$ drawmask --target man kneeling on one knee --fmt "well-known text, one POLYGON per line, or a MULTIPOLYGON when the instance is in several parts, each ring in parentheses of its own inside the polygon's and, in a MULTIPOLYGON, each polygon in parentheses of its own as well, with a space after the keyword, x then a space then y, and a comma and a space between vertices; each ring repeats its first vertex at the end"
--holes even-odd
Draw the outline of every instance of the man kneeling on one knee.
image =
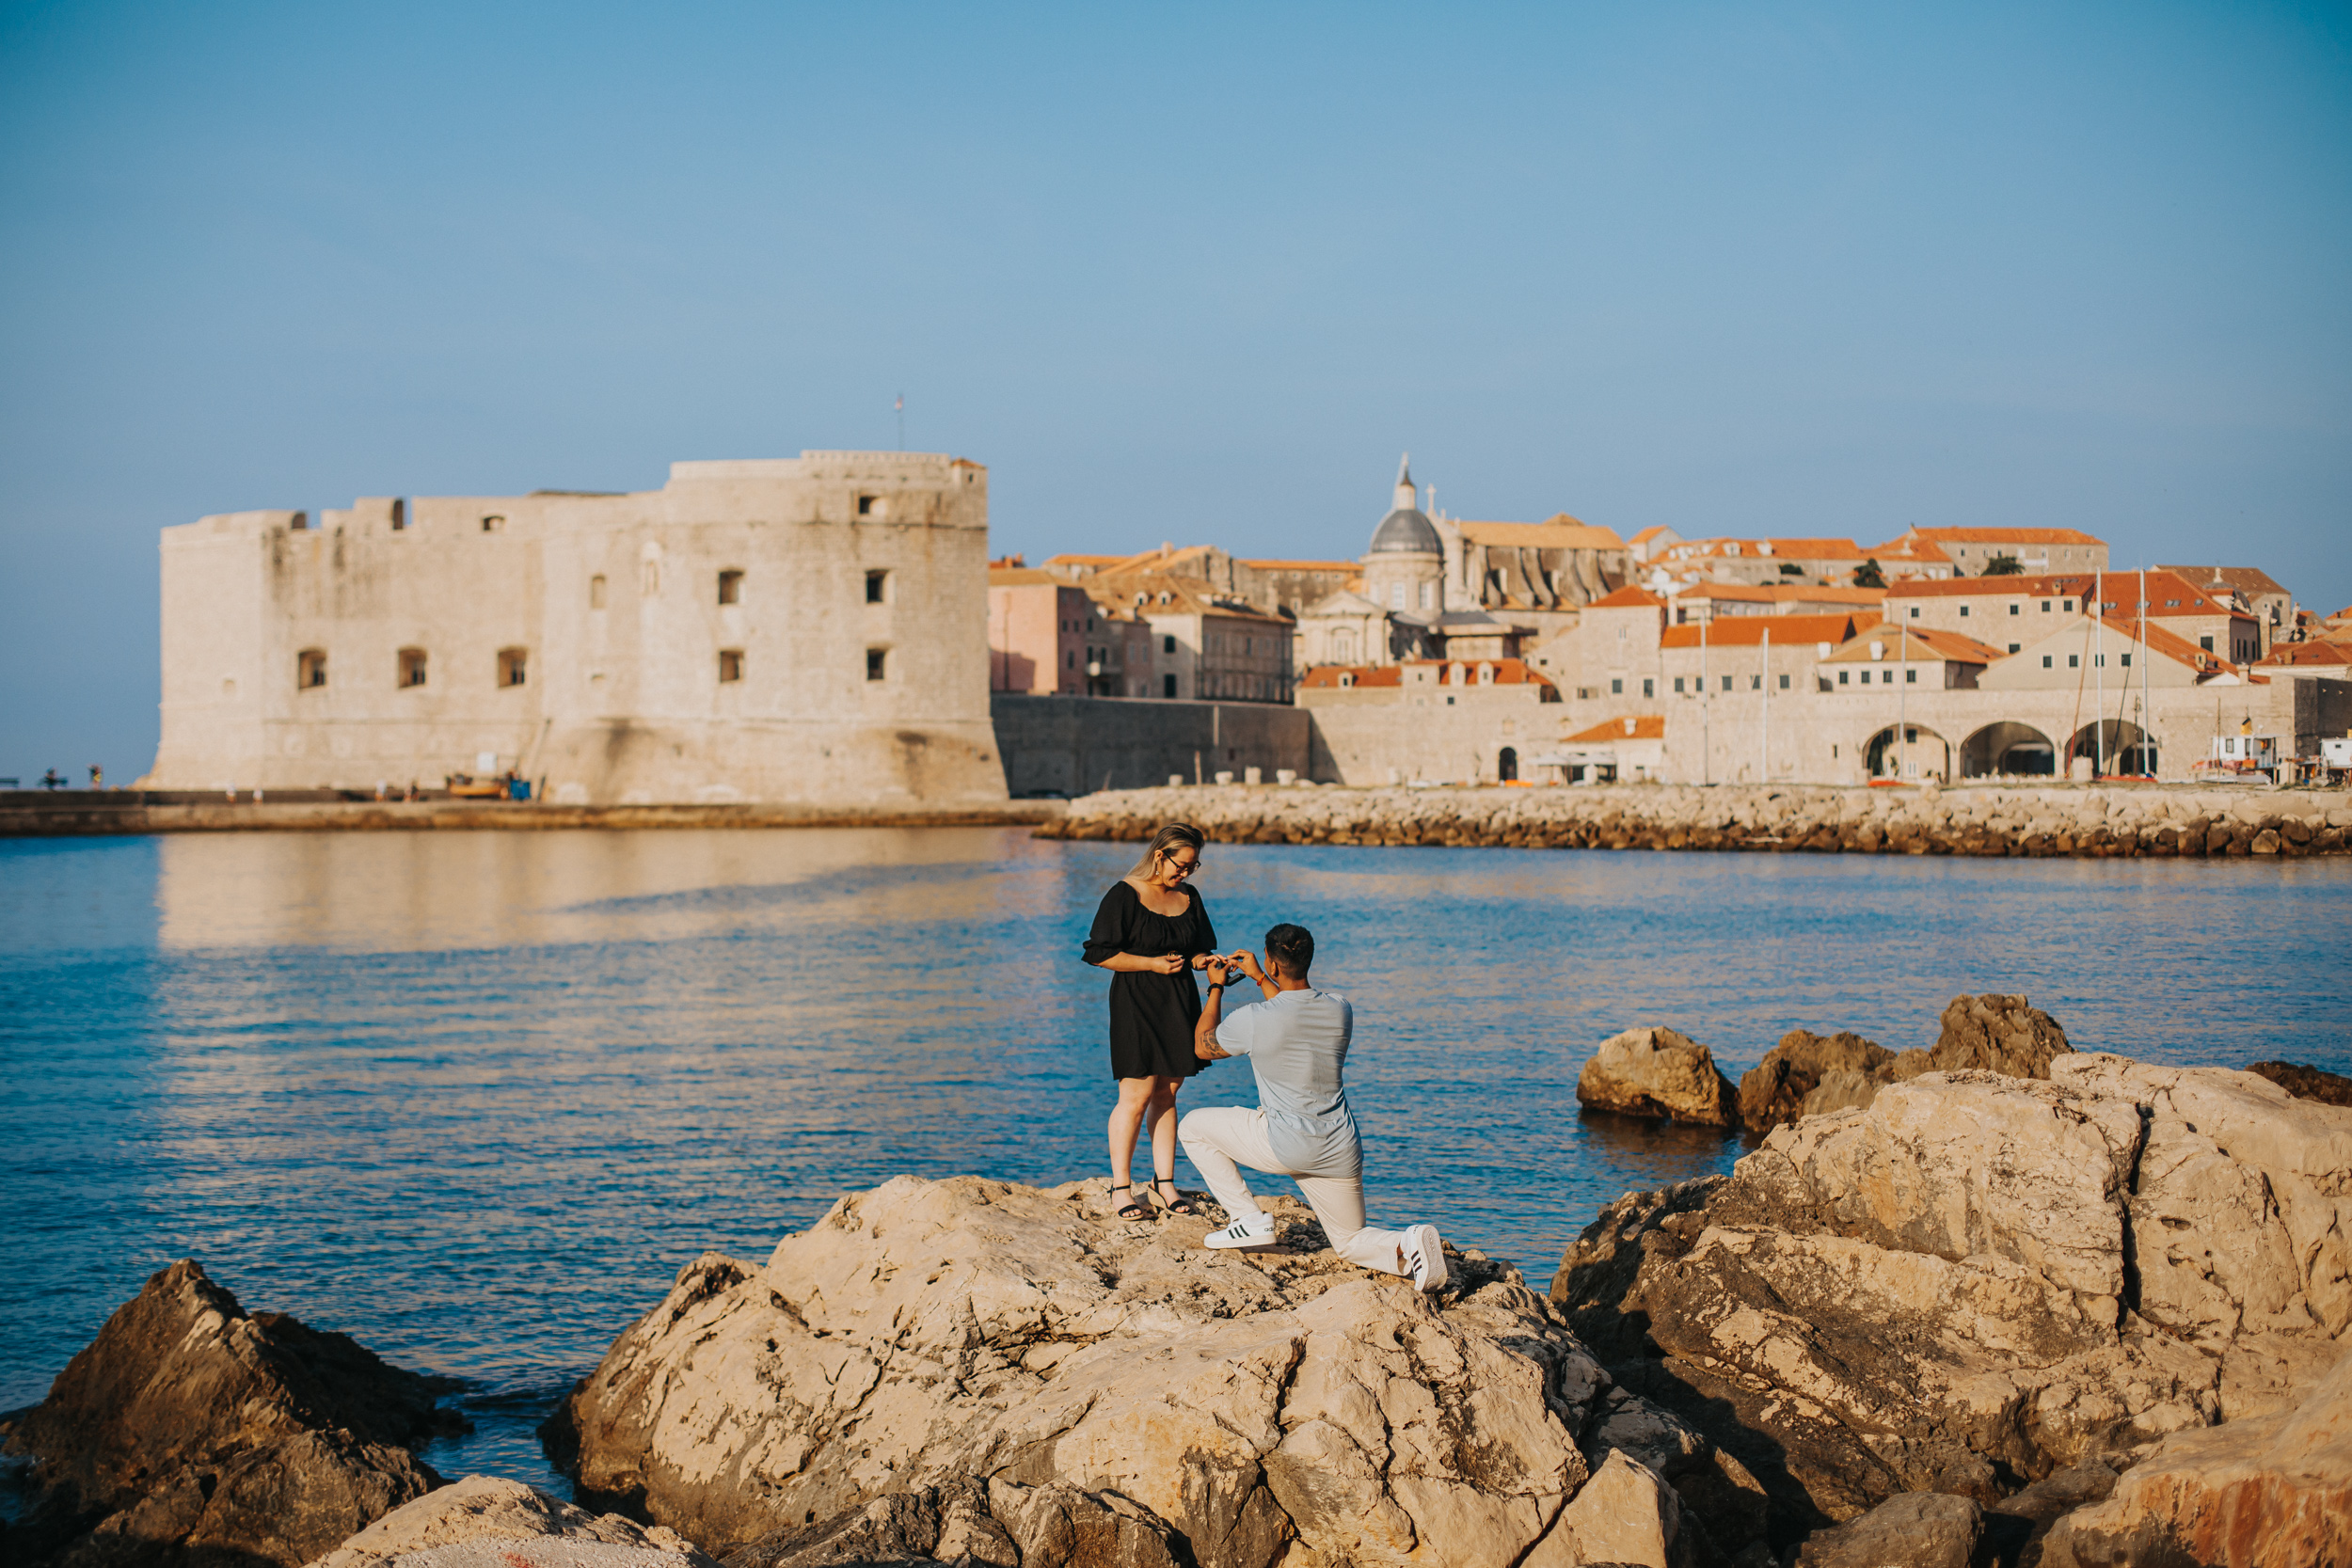
POLYGON ((1208 991, 1194 1040, 1196 1053, 1204 1061, 1248 1054, 1256 1078, 1262 1108, 1203 1108, 1184 1116, 1178 1136, 1232 1222, 1206 1238, 1208 1247, 1263 1250, 1275 1244, 1275 1222, 1259 1209, 1237 1166, 1295 1178, 1336 1254, 1364 1268, 1411 1277, 1421 1291, 1434 1290, 1448 1278, 1438 1233, 1425 1223, 1396 1230, 1366 1228, 1361 1177, 1363 1149, 1343 1091, 1343 1073, 1352 1030, 1352 1007, 1345 997, 1310 985, 1314 941, 1305 928, 1285 923, 1266 932, 1264 963, 1247 952, 1207 960, 1208 991), (1222 995, 1237 970, 1258 985, 1264 999, 1222 1014, 1222 995))

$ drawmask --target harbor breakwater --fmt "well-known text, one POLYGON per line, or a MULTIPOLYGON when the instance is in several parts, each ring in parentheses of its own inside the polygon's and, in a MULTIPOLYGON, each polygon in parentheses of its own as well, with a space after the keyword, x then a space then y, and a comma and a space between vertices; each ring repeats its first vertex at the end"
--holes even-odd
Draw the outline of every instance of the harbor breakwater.
POLYGON ((1061 817, 1040 825, 1038 836, 1072 840, 1144 841, 1165 820, 1187 820, 1226 843, 1722 850, 2086 858, 2302 856, 2344 853, 2352 832, 2352 793, 2336 790, 2148 785, 1907 787, 1892 788, 1804 785, 1687 786, 1646 784, 1585 787, 1516 786, 1359 789, 1311 785, 1219 785, 1109 791, 1080 798, 1061 817))

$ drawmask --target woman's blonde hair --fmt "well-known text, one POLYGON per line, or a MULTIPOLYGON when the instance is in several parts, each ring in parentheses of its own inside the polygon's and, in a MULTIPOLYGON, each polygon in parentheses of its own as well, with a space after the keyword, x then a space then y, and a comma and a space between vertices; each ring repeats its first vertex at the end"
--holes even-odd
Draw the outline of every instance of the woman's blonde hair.
POLYGON ((1131 877, 1147 877, 1153 869, 1157 859, 1178 846, 1189 846, 1199 856, 1205 845, 1207 835, 1199 828, 1184 822, 1169 822, 1162 825, 1156 830, 1143 857, 1127 875, 1131 877))

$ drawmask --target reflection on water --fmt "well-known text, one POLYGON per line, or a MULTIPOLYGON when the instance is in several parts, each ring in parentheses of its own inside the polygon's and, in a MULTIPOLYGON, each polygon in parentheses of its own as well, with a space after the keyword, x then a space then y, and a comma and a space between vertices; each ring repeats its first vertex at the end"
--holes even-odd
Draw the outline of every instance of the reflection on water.
MULTIPOLYGON (((0 846, 0 1182, 16 1201, 15 1258, 0 1288, 0 1409, 29 1402, 150 1270, 192 1253, 246 1300, 348 1331, 402 1363, 471 1378, 477 1434, 429 1453, 437 1466, 548 1480, 529 1429, 622 1327, 706 1246, 758 1257, 844 1193, 897 1175, 975 1171, 1041 1183, 1098 1173, 1107 1098, 1102 976, 1074 958, 1100 892, 1133 861, 1133 846, 1037 843, 1014 829, 603 833, 251 834, 0 846)), ((1735 1075, 1790 1027, 1855 1028, 1893 1048, 1931 1043, 1942 1005, 1959 990, 2026 990, 2080 1044, 2165 1060, 2235 1062, 2275 1054, 2352 1069, 2352 986, 2337 938, 2352 911, 2352 865, 1958 861, 1212 846, 1201 887, 1229 945, 1293 918, 1318 934, 1318 980, 1355 998, 1360 1035, 1350 1066, 1375 1218, 1425 1218, 1545 1279, 1574 1231, 1619 1194, 1730 1166, 1740 1146, 1708 1131, 1577 1115, 1572 1085, 1595 1042, 1631 1023, 1668 1022, 1709 1043, 1735 1075)), ((1185 1088, 1185 1104, 1250 1101, 1246 1066, 1220 1064, 1185 1088)))

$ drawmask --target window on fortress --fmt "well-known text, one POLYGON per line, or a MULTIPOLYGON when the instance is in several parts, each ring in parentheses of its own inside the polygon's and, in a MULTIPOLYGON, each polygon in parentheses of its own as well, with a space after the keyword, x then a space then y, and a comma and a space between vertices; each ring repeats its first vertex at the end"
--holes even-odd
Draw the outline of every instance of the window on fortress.
POLYGON ((866 652, 866 677, 869 682, 879 682, 886 679, 886 659, 887 650, 881 648, 868 648, 866 652))
POLYGON ((326 684, 326 653, 323 650, 310 649, 301 651, 297 657, 297 685, 299 689, 324 688, 326 684))
POLYGON ((1790 689, 1790 678, 1788 674, 1783 673, 1778 676, 1778 686, 1780 689, 1790 689))
POLYGON ((1842 686, 1849 683, 1849 672, 1841 671, 1837 673, 1837 684, 1842 686))
POLYGON ((1650 678, 1645 678, 1643 684, 1643 696, 1647 697, 1654 696, 1654 680, 1650 678))
POLYGON ((486 533, 502 531, 506 520, 503 515, 485 515, 481 518, 481 531, 486 533))
POLYGON ((1920 608, 1916 606, 1909 607, 1909 614, 1910 618, 1920 618, 1920 608))
POLYGON ((1751 676, 1751 689, 1762 689, 1762 677, 1760 673, 1751 676))
POLYGON ((1674 689, 1677 694, 1683 694, 1685 690, 1685 677, 1675 677, 1674 689))
POLYGON ((606 605, 607 592, 607 582, 605 577, 601 575, 592 576, 589 587, 589 603, 592 610, 603 609, 606 605))
POLYGON ((1623 693, 1623 678, 1613 678, 1611 682, 1611 694, 1619 695, 1623 693))
POLYGON ((2012 655, 2020 651, 2021 644, 2015 642, 2011 642, 2007 645, 2007 652, 2012 655))
POLYGON ((2048 669, 2053 667, 2053 662, 2052 656, 2044 655, 2042 662, 2043 669, 2048 669))
POLYGON ((398 686, 403 689, 424 686, 427 680, 427 655, 422 649, 404 648, 398 654, 398 686))
POLYGON ((1959 615, 1963 618, 1966 618, 1970 616, 1971 610, 1969 606, 1963 604, 1959 610, 1959 615))
POLYGON ((1733 677, 1727 674, 1721 677, 1721 689, 1725 692, 1733 690, 1733 677))
POLYGON ((740 603, 744 573, 739 570, 723 570, 718 575, 718 603, 722 605, 735 605, 740 603))
MULTIPOLYGON (((1171 655, 1177 651, 1177 641, 1174 636, 1169 635, 1163 638, 1163 652, 1171 655)), ((2208 639, 2208 647, 2210 643, 2208 639)))
POLYGON ((1904 673, 1906 682, 1912 684, 1917 684, 1918 670, 1907 668, 1904 673))
POLYGON ((887 597, 888 572, 884 570, 869 570, 865 575, 865 602, 871 604, 885 604, 887 597))
POLYGON ((870 494, 861 494, 856 497, 855 507, 856 515, 863 517, 882 516, 880 498, 870 494))
POLYGON ((520 687, 526 684, 527 667, 527 650, 516 646, 500 650, 497 658, 497 684, 501 688, 520 687))
POLYGON ((742 650, 720 650, 718 657, 718 680, 723 683, 739 682, 742 678, 743 665, 743 655, 742 650))

